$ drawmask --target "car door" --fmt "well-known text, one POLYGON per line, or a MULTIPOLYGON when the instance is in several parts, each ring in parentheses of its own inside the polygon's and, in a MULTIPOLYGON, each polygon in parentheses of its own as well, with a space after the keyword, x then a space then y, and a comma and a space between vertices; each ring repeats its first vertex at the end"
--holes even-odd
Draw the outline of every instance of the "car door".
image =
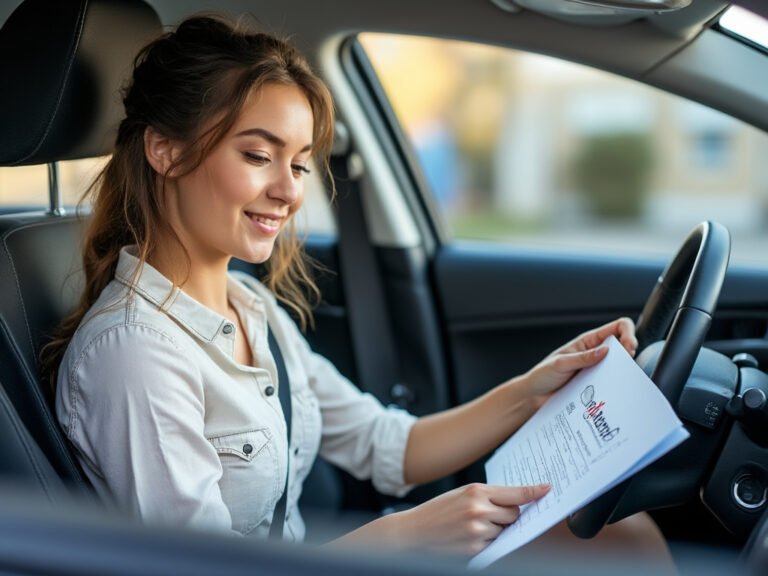
MULTIPOLYGON (((444 371, 428 384, 404 377, 415 398, 433 397, 435 386, 444 392, 431 408, 464 403, 512 376, 523 373, 553 349, 583 331, 622 315, 637 318, 659 275, 692 228, 703 220, 719 221, 729 227, 734 242, 730 268, 707 344, 729 355, 749 351, 764 365, 768 360, 768 279, 765 207, 768 179, 759 158, 768 148, 766 132, 699 104, 595 69, 519 51, 426 37, 363 34, 347 46, 347 72, 377 129, 379 142, 391 164, 401 170, 398 183, 415 217, 421 242, 393 247, 382 234, 377 248, 389 294, 427 290, 419 323, 425 337, 433 333, 425 325, 434 320, 436 339, 428 351, 438 356, 444 371)), ((397 339, 412 329, 413 310, 389 299, 397 339)), ((483 480, 481 465, 459 474, 457 481, 483 480)), ((416 401, 416 412, 427 406, 416 401)))

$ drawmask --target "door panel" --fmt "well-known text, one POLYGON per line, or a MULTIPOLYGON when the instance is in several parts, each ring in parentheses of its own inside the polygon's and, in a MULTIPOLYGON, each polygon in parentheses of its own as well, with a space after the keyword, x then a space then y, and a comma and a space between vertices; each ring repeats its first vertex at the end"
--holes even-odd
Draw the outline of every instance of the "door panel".
MULTIPOLYGON (((637 318, 656 280, 666 263, 661 261, 625 260, 603 257, 543 254, 513 249, 451 246, 440 249, 434 257, 432 271, 440 318, 443 324, 444 346, 453 402, 457 404, 469 401, 512 376, 523 373, 552 350, 582 332, 622 315, 637 318)), ((729 271, 706 345, 730 356, 747 351, 757 357, 763 370, 768 364, 768 271, 732 267, 729 271)), ((721 544, 728 542, 728 535, 702 506, 693 503, 682 510, 662 511, 653 515, 666 535, 673 538, 714 540, 721 544), (690 524, 680 518, 695 519, 690 524)), ((482 460, 457 474, 457 483, 481 482, 486 479, 482 460)))
MULTIPOLYGON (((666 262, 650 260, 623 260, 608 257, 542 254, 519 250, 455 246, 441 249, 434 260, 434 276, 444 328, 455 400, 460 403, 474 398, 494 385, 526 370, 556 347, 583 331, 624 314, 636 319, 666 262)), ((729 353, 744 346, 763 356, 768 343, 765 338, 768 318, 768 271, 732 267, 722 293, 719 308, 709 336, 714 345, 729 353)))

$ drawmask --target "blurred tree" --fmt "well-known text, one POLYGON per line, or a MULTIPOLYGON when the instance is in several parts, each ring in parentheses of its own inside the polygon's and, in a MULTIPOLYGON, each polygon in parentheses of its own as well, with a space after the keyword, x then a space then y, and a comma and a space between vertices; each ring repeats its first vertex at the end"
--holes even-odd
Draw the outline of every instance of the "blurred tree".
POLYGON ((582 142, 573 164, 573 172, 577 188, 585 195, 590 211, 596 216, 606 219, 637 219, 642 213, 653 168, 653 158, 650 135, 645 133, 614 133, 588 136, 582 142))

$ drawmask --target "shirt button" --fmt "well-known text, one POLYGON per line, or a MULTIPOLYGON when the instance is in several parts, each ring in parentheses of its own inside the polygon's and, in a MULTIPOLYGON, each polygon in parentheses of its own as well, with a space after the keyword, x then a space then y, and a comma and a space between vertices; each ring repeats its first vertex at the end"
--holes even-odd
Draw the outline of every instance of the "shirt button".
POLYGON ((232 324, 227 323, 223 326, 222 331, 225 334, 231 334, 234 330, 234 328, 232 324))
POLYGON ((294 450, 294 455, 297 456, 298 456, 299 452, 299 448, 297 446, 294 450))
POLYGON ((267 386, 264 391, 267 396, 271 396, 273 395, 275 391, 274 387, 270 385, 271 386, 267 386))
POLYGON ((247 455, 252 453, 253 449, 252 445, 248 443, 247 443, 243 445, 242 451, 247 455))

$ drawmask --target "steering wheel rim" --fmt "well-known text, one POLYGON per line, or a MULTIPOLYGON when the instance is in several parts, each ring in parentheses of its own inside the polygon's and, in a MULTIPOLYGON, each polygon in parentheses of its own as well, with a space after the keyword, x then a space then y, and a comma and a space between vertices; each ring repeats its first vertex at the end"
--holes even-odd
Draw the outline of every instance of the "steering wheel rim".
MULTIPOLYGON (((643 309, 637 323, 638 355, 646 346, 664 339, 666 333, 666 340, 651 377, 674 408, 686 383, 708 331, 725 276, 730 254, 730 235, 727 229, 718 223, 707 221, 700 224, 691 231, 673 259, 660 276, 643 309)), ((630 478, 568 517, 568 525, 575 535, 582 538, 592 538, 608 523, 632 479, 630 478)))

